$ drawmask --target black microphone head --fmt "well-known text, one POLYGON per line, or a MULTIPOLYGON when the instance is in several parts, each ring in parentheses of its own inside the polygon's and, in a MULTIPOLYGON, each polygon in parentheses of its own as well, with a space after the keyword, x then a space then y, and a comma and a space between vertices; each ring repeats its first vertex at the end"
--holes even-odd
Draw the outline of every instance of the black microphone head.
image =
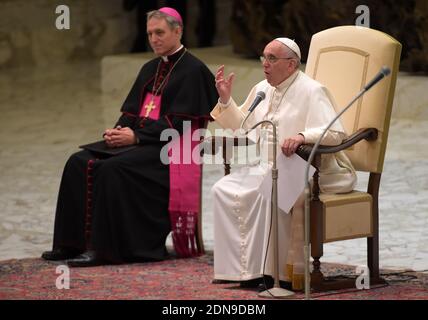
POLYGON ((258 92, 257 92, 256 96, 258 96, 262 99, 260 100, 264 100, 266 95, 265 96, 265 92, 261 91, 260 91, 258 92))
POLYGON ((380 74, 381 72, 384 76, 388 76, 391 72, 391 69, 389 67, 385 66, 383 66, 380 71, 380 74))
POLYGON ((260 103, 260 102, 264 100, 266 95, 265 96, 265 92, 261 91, 257 92, 256 96, 253 102, 249 108, 248 111, 251 113, 260 103))

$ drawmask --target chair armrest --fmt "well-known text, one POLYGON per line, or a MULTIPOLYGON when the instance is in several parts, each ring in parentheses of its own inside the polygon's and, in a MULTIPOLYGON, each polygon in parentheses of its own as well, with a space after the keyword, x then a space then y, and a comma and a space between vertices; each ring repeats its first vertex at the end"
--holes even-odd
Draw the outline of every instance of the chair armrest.
POLYGON ((219 152, 219 148, 222 147, 222 155, 225 175, 228 175, 230 172, 230 160, 232 156, 232 151, 231 153, 233 147, 242 146, 247 146, 255 144, 255 142, 251 140, 246 137, 236 137, 216 136, 212 136, 207 138, 203 140, 204 146, 204 151, 206 151, 206 154, 215 155, 219 152))
MULTIPOLYGON (((342 143, 336 146, 324 146, 320 145, 315 153, 315 155, 334 153, 344 150, 364 139, 368 141, 373 141, 377 139, 378 135, 378 130, 375 128, 362 128, 354 133, 343 141, 342 143)), ((308 160, 310 154, 314 146, 313 144, 303 144, 296 150, 296 154, 297 154, 304 159, 308 160)))
POLYGON ((255 142, 251 140, 247 137, 236 137, 216 136, 211 136, 203 140, 204 146, 205 154, 214 155, 219 151, 219 147, 227 147, 248 146, 253 145, 255 142))

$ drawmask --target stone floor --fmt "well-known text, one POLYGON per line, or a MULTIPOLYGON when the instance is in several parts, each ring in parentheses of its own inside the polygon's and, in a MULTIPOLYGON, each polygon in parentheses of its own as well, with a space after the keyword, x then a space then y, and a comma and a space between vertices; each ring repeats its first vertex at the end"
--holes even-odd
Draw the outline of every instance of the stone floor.
MULTIPOLYGON (((104 129, 112 124, 106 121, 106 110, 119 109, 122 97, 107 95, 100 90, 100 64, 97 60, 64 66, 58 66, 45 69, 19 70, 3 70, 0 74, 0 112, 1 116, 0 137, 0 260, 38 256, 51 245, 56 197, 63 166, 68 156, 77 149, 78 145, 97 140, 104 129)), ((428 135, 428 117, 406 118, 393 117, 380 194, 380 267, 406 268, 417 270, 428 270, 428 151, 425 140, 428 135)), ((349 240, 325 246, 324 261, 352 264, 365 264, 365 240, 349 240)), ((222 176, 222 167, 218 165, 205 165, 204 170, 204 235, 206 247, 212 249, 213 241, 211 204, 208 191, 215 181, 222 176)), ((367 176, 360 175, 359 185, 362 189, 367 176)))

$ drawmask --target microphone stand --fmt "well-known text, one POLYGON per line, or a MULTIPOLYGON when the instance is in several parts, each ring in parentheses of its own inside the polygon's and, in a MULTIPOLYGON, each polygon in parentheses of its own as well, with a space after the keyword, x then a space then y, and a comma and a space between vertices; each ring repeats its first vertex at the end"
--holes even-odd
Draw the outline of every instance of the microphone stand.
MULTIPOLYGON (((276 162, 277 148, 277 141, 276 126, 272 121, 268 120, 263 120, 254 125, 254 126, 243 134, 246 135, 252 130, 261 124, 266 123, 272 125, 273 131, 273 137, 274 147, 273 152, 272 179, 271 209, 271 213, 273 228, 273 234, 274 268, 274 284, 273 288, 265 290, 259 293, 259 297, 272 298, 270 297, 279 298, 287 298, 296 294, 292 291, 281 288, 279 282, 279 270, 278 263, 279 265, 278 234, 278 194, 277 190, 278 171, 276 162)), ((251 113, 249 112, 241 124, 241 129, 251 113)), ((267 248, 267 253, 269 248, 267 248)))
POLYGON ((304 248, 305 270, 305 299, 308 300, 310 299, 310 256, 310 213, 309 203, 311 194, 309 180, 309 169, 314 157, 323 137, 329 129, 343 113, 344 113, 362 96, 374 85, 379 81, 389 74, 390 69, 386 67, 383 67, 378 75, 368 84, 363 88, 341 112, 336 115, 333 120, 329 123, 320 136, 313 147, 309 157, 307 163, 305 170, 305 187, 304 191, 305 197, 305 241, 304 248), (382 72, 383 76, 379 77, 382 72))

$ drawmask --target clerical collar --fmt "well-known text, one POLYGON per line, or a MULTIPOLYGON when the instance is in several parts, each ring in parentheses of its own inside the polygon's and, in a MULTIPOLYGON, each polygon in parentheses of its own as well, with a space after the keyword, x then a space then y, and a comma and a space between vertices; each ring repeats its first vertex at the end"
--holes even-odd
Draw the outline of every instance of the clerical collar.
POLYGON ((166 56, 161 56, 161 57, 164 62, 168 62, 170 61, 175 62, 181 55, 181 54, 185 48, 184 47, 182 44, 175 52, 170 55, 166 56))
POLYGON ((300 72, 300 70, 298 69, 290 76, 274 88, 281 92, 287 89, 294 81, 299 74, 300 72))

